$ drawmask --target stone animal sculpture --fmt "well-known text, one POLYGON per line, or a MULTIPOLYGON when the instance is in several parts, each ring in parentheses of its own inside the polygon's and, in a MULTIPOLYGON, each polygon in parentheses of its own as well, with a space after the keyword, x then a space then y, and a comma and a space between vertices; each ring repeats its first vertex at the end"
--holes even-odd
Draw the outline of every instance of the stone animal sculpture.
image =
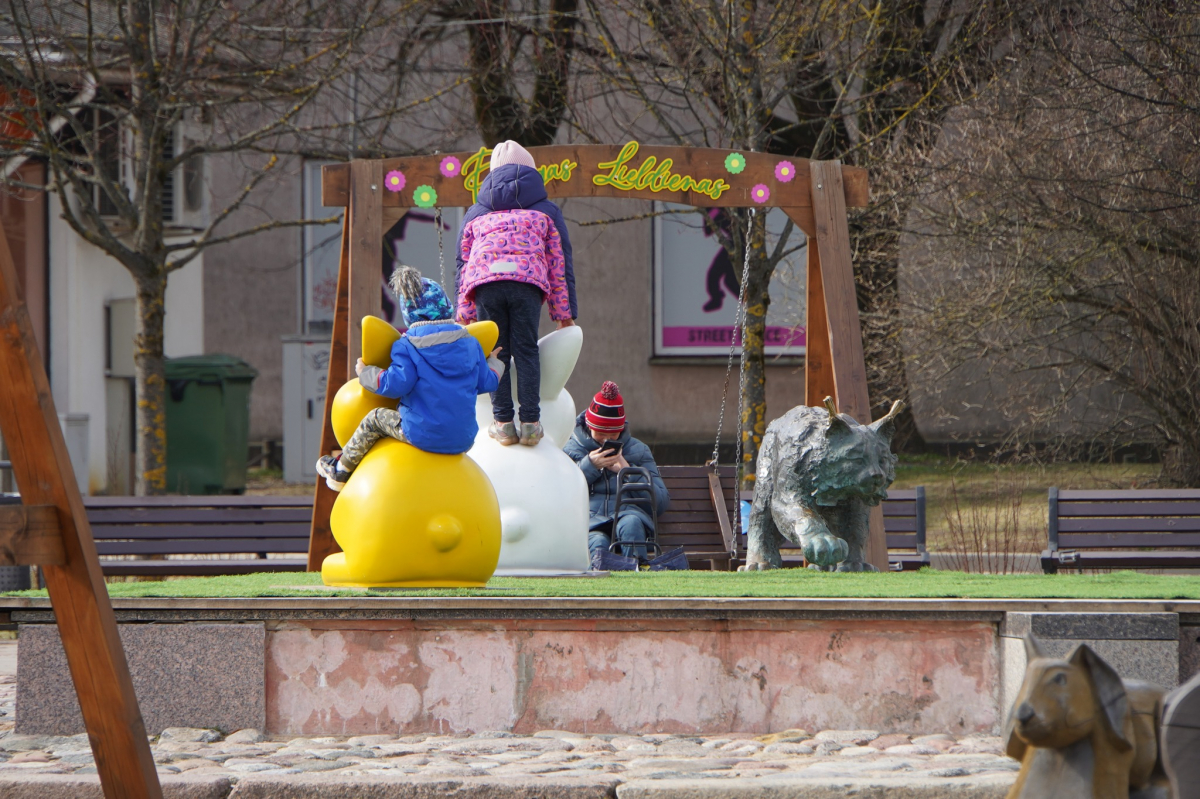
MULTIPOLYGON (((325 585, 377 587, 476 587, 486 585, 497 565, 501 544, 500 510, 494 490, 483 470, 468 456, 429 453, 387 437, 376 443, 362 460, 333 505, 330 521, 332 533, 343 551, 327 556, 321 567, 325 585)), ((365 390, 355 378, 339 388, 333 403, 331 421, 339 445, 344 445, 367 413, 375 407, 396 407, 398 403, 365 390)), ((390 349, 401 333, 379 318, 363 318, 363 361, 385 369, 390 364, 390 349)), ((494 347, 499 332, 493 322, 481 322, 467 328, 487 352, 494 347)))
POLYGON ((1065 661, 1047 657, 1034 637, 1025 637, 1027 664, 1024 680, 1006 726, 1006 753, 1022 762, 1019 774, 1007 797, 1013 799, 1172 799, 1161 762, 1158 731, 1165 689, 1150 683, 1122 680, 1110 665, 1085 644, 1078 645, 1065 661))
MULTIPOLYGON (((588 489, 582 471, 561 449, 575 429, 575 404, 564 386, 575 367, 582 348, 583 334, 581 327, 573 326, 550 333, 538 341, 541 375, 539 391, 541 418, 546 438, 535 447, 501 445, 486 434, 492 419, 492 405, 487 395, 480 396, 475 410, 480 429, 469 455, 490 478, 499 499, 503 535, 497 573, 575 573, 589 570, 588 533, 588 489)), ((512 389, 515 399, 520 375, 514 371, 512 389)))
POLYGON ((1191 679, 1168 694, 1164 701, 1164 705, 1161 744, 1164 769, 1174 792, 1174 799, 1200 799, 1200 673, 1196 673, 1191 679))
POLYGON ((781 568, 780 545, 787 539, 802 548, 810 567, 830 571, 876 571, 875 567, 865 561, 864 552, 868 534, 869 506, 878 505, 887 495, 887 489, 894 480, 896 459, 890 448, 902 402, 897 401, 886 416, 868 425, 860 425, 850 416, 837 413, 831 398, 825 398, 825 409, 798 405, 768 426, 758 456, 754 499, 749 519, 747 563, 741 570, 781 568))

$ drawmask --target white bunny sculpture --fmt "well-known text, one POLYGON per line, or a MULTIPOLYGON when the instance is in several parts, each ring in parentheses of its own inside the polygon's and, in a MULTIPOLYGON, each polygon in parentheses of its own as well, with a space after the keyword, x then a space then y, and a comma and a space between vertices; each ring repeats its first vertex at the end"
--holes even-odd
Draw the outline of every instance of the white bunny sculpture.
MULTIPOLYGON (((581 353, 583 333, 577 325, 550 333, 539 341, 541 375, 540 388, 541 423, 546 437, 536 446, 503 446, 488 436, 487 429, 493 420, 490 397, 481 394, 476 409, 479 432, 469 456, 484 470, 495 488, 501 511, 502 545, 496 574, 581 572, 589 569, 588 534, 589 504, 587 485, 581 470, 561 449, 573 432, 576 414, 573 399, 564 387, 581 353)), ((512 392, 516 402, 518 374, 512 374, 512 392)))

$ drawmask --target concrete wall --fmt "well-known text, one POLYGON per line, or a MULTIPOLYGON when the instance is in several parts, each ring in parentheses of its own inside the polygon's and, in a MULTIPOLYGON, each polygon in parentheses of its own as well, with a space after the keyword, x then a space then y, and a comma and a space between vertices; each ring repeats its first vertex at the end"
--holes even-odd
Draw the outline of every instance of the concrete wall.
MULTIPOLYGON (((93 493, 107 490, 108 450, 105 373, 106 355, 105 306, 107 302, 136 296, 132 277, 120 263, 76 235, 62 219, 57 197, 51 197, 49 217, 50 313, 50 374, 55 403, 60 414, 85 414, 89 417, 87 487, 93 493)), ((203 254, 169 277, 165 305, 165 353, 169 358, 204 353, 205 306, 203 293, 204 259, 203 254)))
MULTIPOLYGON (((300 333, 301 229, 294 227, 268 231, 207 250, 203 290, 206 320, 203 348, 206 353, 227 353, 243 359, 260 372, 252 387, 250 415, 250 440, 282 439, 282 336, 300 333)), ((300 160, 289 159, 279 168, 275 177, 260 185, 251 203, 230 218, 226 233, 273 221, 287 221, 301 218, 300 160)), ((215 209, 223 208, 246 179, 239 157, 213 157, 211 163, 215 209)))
POLYGON ((998 672, 994 626, 983 622, 908 622, 901 627, 887 621, 732 621, 704 620, 624 621, 583 619, 578 621, 436 622, 343 622, 290 624, 269 634, 267 648, 267 729, 276 734, 346 734, 402 731, 473 732, 502 729, 526 734, 542 729, 568 729, 588 733, 718 733, 732 730, 765 733, 793 728, 966 733, 995 731, 999 725, 998 672))

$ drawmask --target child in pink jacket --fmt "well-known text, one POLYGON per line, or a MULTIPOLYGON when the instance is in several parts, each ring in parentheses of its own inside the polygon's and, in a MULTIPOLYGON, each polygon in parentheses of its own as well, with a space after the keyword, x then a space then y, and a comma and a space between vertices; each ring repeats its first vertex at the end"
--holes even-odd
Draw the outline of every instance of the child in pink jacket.
POLYGON ((572 325, 577 315, 571 247, 560 209, 548 199, 545 186, 529 152, 513 141, 499 143, 492 153, 490 171, 480 186, 476 203, 466 213, 458 247, 458 322, 465 324, 478 320, 493 320, 499 328, 500 359, 506 367, 497 390, 492 395, 494 421, 487 432, 504 446, 519 443, 533 447, 543 438, 539 406, 540 364, 537 342, 542 303, 548 303, 551 317, 561 328, 572 325), (519 373, 518 393, 520 426, 518 430, 511 391, 510 358, 519 373))

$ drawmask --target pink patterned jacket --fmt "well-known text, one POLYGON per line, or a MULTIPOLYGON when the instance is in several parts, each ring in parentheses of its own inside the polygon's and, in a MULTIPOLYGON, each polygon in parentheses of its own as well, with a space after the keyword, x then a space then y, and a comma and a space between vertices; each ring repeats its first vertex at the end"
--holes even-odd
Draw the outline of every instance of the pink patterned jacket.
POLYGON ((538 211, 518 209, 491 212, 477 217, 464 226, 460 241, 461 256, 465 265, 460 283, 457 313, 458 322, 465 324, 478 320, 473 292, 480 286, 494 281, 511 280, 532 284, 541 289, 548 300, 550 316, 555 321, 569 320, 571 316, 566 276, 566 265, 560 236, 554 222, 545 214, 538 211))

